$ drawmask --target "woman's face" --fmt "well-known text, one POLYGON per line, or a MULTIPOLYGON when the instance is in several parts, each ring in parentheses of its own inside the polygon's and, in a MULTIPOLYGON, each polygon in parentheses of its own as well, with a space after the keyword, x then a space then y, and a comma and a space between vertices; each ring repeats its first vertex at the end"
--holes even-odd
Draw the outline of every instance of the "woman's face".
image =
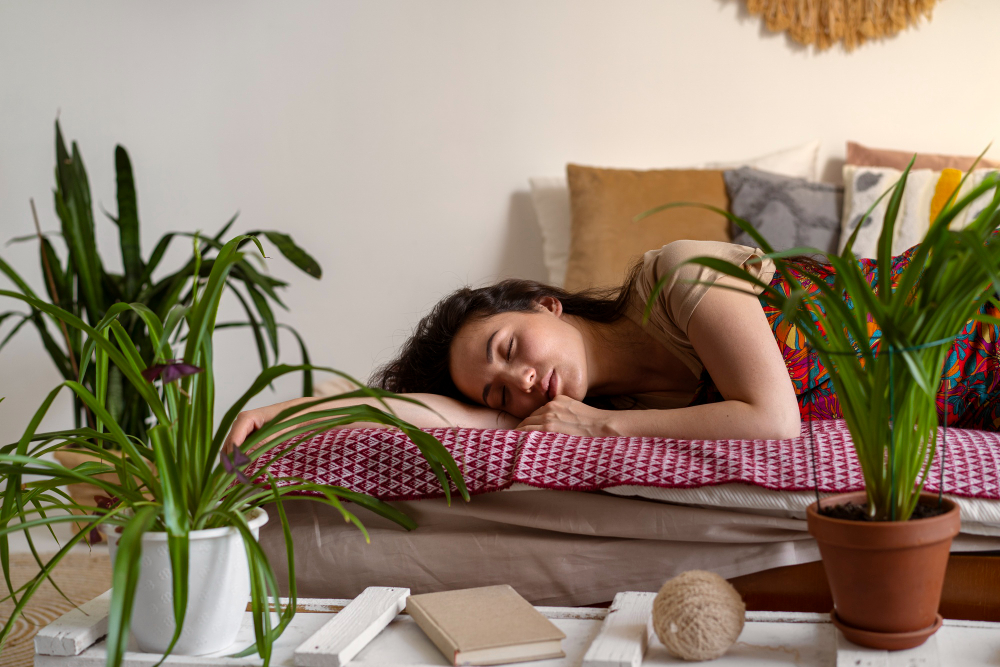
POLYGON ((580 401, 587 395, 588 382, 586 348, 582 332, 563 315, 561 303, 556 298, 545 297, 532 312, 509 312, 469 321, 462 326, 451 345, 449 363, 452 378, 459 390, 474 402, 524 418, 558 395, 565 395, 580 401))

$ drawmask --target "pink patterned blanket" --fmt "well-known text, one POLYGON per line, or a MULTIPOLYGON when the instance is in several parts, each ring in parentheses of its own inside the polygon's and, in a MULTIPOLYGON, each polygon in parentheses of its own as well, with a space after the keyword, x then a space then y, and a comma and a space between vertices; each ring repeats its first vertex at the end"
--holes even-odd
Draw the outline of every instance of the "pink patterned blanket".
MULTIPOLYGON (((846 426, 842 420, 813 421, 815 449, 815 475, 808 428, 803 428, 803 437, 787 440, 742 440, 692 441, 639 437, 580 437, 554 433, 467 429, 437 429, 429 431, 444 444, 456 460, 471 494, 502 490, 516 483, 556 490, 590 491, 624 485, 672 488, 690 488, 738 482, 779 491, 813 490, 818 476, 820 492, 845 492, 863 489, 863 480, 846 426)), ((386 500, 408 500, 443 496, 441 489, 415 445, 398 430, 377 428, 332 430, 303 441, 287 456, 269 468, 274 477, 294 476, 318 483, 338 485, 386 500)), ((1000 433, 948 428, 944 482, 944 492, 970 498, 1000 499, 1000 433)), ((925 489, 937 493, 941 483, 940 455, 932 466, 925 489)), ((254 462, 247 472, 255 472, 271 453, 254 462)))

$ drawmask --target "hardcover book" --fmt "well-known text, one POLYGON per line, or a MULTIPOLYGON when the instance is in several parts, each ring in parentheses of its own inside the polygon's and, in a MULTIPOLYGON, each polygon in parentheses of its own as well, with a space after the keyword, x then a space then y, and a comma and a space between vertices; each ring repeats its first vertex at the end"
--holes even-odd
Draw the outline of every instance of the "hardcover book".
POLYGON ((565 657, 560 644, 566 635, 507 584, 485 587, 409 596, 406 611, 453 665, 488 665, 565 657))

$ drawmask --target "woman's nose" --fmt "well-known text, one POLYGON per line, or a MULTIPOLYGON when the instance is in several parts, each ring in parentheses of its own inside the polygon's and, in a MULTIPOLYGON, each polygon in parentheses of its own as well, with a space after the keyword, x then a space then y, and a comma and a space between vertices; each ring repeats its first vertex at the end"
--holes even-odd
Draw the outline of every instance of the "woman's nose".
POLYGON ((526 393, 530 393, 535 383, 536 377, 536 370, 530 367, 524 367, 516 371, 517 375, 517 387, 526 393))

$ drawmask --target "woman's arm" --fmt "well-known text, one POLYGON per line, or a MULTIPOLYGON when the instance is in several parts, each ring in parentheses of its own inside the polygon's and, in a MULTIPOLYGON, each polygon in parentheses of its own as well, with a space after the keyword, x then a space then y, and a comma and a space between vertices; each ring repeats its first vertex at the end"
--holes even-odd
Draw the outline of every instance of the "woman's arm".
MULTIPOLYGON (((517 425, 518 420, 507 413, 475 405, 468 404, 443 396, 431 394, 405 394, 409 398, 421 401, 426 407, 395 399, 385 399, 399 418, 423 429, 442 427, 492 428, 511 429, 517 425)), ((238 415, 225 441, 223 449, 227 453, 245 441, 247 437, 284 410, 316 399, 311 396, 243 412, 238 415)), ((337 407, 363 404, 385 409, 377 400, 369 398, 359 399, 334 399, 306 409, 305 412, 321 410, 337 407)), ((349 428, 382 427, 386 425, 376 423, 360 422, 351 424, 349 428)))
MULTIPOLYGON (((796 396, 784 362, 757 297, 721 287, 708 290, 688 324, 688 335, 701 361, 726 401, 670 410, 603 411, 561 396, 547 404, 519 425, 521 429, 554 431, 582 435, 656 436, 687 439, 779 439, 797 437, 800 433, 800 417, 796 396)), ((719 284, 740 285, 732 279, 726 278, 719 284)))

